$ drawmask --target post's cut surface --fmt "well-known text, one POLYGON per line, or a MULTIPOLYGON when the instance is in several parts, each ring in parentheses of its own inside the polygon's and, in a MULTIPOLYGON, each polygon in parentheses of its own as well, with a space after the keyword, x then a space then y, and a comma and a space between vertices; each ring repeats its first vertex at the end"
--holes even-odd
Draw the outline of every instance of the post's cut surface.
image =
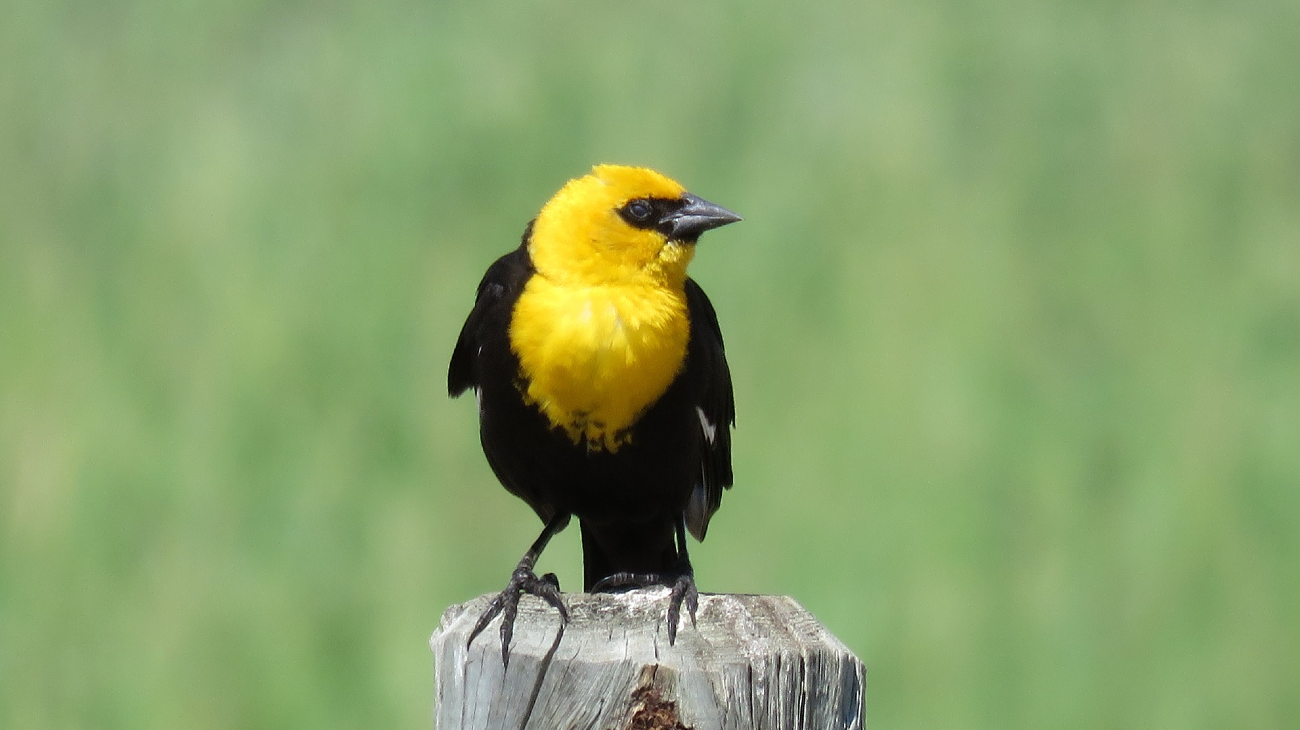
POLYGON ((662 588, 615 594, 564 594, 571 620, 558 646, 551 651, 560 620, 556 611, 530 595, 521 600, 508 670, 503 671, 497 619, 468 648, 465 641, 491 595, 448 608, 430 642, 436 657, 436 714, 438 730, 545 730, 558 729, 629 730, 861 730, 865 724, 865 669, 862 663, 816 619, 788 596, 700 595, 697 629, 684 617, 674 646, 669 646, 664 622, 669 590, 662 588))

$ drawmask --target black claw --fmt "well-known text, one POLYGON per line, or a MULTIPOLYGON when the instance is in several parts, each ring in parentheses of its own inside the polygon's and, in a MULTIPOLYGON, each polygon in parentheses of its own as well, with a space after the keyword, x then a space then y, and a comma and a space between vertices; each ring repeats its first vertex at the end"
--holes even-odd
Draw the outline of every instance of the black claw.
POLYGON ((503 666, 508 669, 509 661, 509 648, 521 597, 526 593, 539 597, 559 612, 563 626, 568 620, 568 614, 562 600, 557 577, 551 572, 539 578, 527 566, 521 566, 514 571, 505 589, 493 598, 478 620, 467 641, 467 648, 497 615, 501 616, 500 636, 503 666))
POLYGON ((626 589, 638 589, 666 585, 664 577, 658 574, 645 574, 625 572, 620 572, 605 577, 593 584, 589 592, 594 593, 626 589))
POLYGON ((685 605, 693 628, 697 627, 696 617, 699 597, 692 572, 688 571, 677 575, 618 573, 606 577, 594 584, 590 590, 591 593, 624 589, 631 589, 667 586, 671 588, 669 604, 666 616, 669 643, 674 646, 681 615, 681 607, 685 605))
POLYGON ((698 592, 693 582, 687 597, 687 605, 693 629, 698 629, 696 618, 698 607, 698 592))
POLYGON ((505 593, 495 596, 481 615, 474 628, 471 632, 467 641, 467 648, 473 641, 502 610, 505 593))
POLYGON ((693 577, 689 572, 677 577, 672 586, 667 614, 668 634, 670 646, 674 645, 680 618, 680 610, 684 601, 691 621, 692 628, 696 628, 696 616, 698 605, 698 594, 693 577))
POLYGON ((568 615, 567 610, 563 603, 560 591, 557 583, 553 585, 549 582, 544 582, 535 594, 557 610, 561 617, 563 623, 568 623, 568 615))
POLYGON ((500 628, 501 650, 503 667, 508 669, 509 657, 509 647, 513 634, 513 629, 517 614, 519 601, 523 591, 513 594, 513 600, 507 599, 502 614, 500 628))

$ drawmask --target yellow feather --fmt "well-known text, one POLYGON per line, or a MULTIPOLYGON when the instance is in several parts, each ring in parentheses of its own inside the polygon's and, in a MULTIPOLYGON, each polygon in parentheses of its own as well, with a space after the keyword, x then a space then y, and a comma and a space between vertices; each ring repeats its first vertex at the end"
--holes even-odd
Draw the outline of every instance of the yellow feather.
POLYGON ((536 270, 516 303, 510 327, 511 346, 520 361, 523 395, 576 443, 585 442, 589 448, 614 451, 628 440, 627 428, 665 392, 684 364, 690 329, 684 285, 694 245, 669 242, 661 232, 633 228, 618 215, 617 209, 635 197, 676 198, 684 191, 680 185, 652 170, 598 165, 591 175, 569 182, 543 209, 534 225, 528 252, 536 270))

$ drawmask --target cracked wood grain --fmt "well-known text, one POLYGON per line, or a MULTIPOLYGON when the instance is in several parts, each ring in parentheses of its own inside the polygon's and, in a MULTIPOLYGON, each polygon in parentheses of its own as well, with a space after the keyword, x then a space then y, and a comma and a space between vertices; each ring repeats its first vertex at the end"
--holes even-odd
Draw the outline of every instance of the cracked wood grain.
POLYGON ((819 622, 788 596, 701 595, 697 630, 684 621, 674 646, 669 646, 664 621, 668 589, 652 589, 618 594, 565 594, 572 621, 556 644, 559 619, 555 611, 530 595, 521 600, 508 672, 503 670, 496 630, 488 629, 468 648, 464 642, 490 595, 448 608, 430 642, 436 657, 436 717, 438 730, 563 729, 621 730, 647 728, 673 730, 861 730, 865 725, 865 669, 861 662, 819 622))

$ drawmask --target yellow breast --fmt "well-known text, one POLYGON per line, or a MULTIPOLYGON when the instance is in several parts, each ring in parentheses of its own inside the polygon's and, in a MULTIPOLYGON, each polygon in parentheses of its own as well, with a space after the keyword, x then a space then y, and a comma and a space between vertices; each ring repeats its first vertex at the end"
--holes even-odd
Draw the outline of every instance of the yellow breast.
POLYGON ((629 439, 627 431, 641 412, 664 394, 684 363, 689 336, 689 322, 684 291, 647 284, 616 284, 584 287, 558 285, 537 274, 530 279, 515 306, 510 331, 511 347, 520 361, 524 399, 539 408, 555 427, 564 429, 575 444, 585 442, 589 448, 614 451, 629 439))

